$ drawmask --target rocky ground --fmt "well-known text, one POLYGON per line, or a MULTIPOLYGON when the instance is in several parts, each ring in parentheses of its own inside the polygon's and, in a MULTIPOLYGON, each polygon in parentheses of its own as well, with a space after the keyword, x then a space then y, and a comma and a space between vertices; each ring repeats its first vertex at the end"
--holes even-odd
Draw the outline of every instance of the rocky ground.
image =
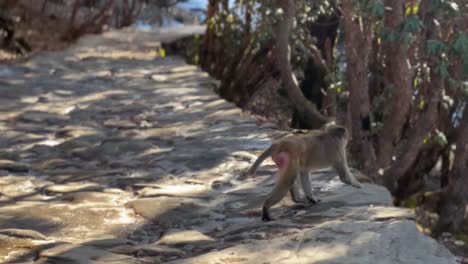
POLYGON ((86 37, 66 51, 40 53, 26 63, 0 66, 0 262, 9 263, 378 263, 458 263, 443 246, 419 232, 409 210, 391 207, 391 197, 384 188, 369 183, 358 189, 341 184, 332 172, 322 171, 314 174, 314 188, 322 201, 314 206, 296 205, 287 198, 271 211, 277 220, 266 223, 260 221, 260 206, 263 198, 272 187, 274 177, 272 164, 267 162, 259 171, 258 176, 240 182, 237 177, 269 143, 269 139, 285 135, 269 124, 257 125, 256 121, 213 93, 214 81, 194 66, 188 66, 178 57, 158 57, 155 48, 159 42, 202 30, 198 27, 188 27, 170 31, 142 32, 127 30, 86 37))

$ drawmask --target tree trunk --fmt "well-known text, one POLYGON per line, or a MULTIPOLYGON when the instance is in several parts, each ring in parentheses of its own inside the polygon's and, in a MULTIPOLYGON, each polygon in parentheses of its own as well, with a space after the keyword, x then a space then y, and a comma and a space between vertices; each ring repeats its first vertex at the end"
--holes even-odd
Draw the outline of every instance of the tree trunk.
POLYGON ((465 104, 462 120, 459 129, 458 137, 456 141, 456 147, 452 170, 449 176, 449 185, 443 192, 440 210, 439 230, 449 230, 457 232, 461 231, 468 232, 468 173, 467 175, 468 167, 468 105, 465 104))
POLYGON ((317 109, 315 105, 306 99, 299 87, 296 77, 294 76, 290 62, 290 56, 289 41, 290 31, 293 25, 296 7, 294 0, 278 0, 278 6, 282 8, 284 12, 282 17, 276 27, 276 32, 277 44, 275 50, 276 63, 279 71, 280 71, 280 76, 289 98, 290 99, 302 120, 311 128, 319 128, 328 122, 327 118, 322 115, 317 109))
POLYGON ((41 8, 41 13, 44 13, 45 12, 48 0, 43 0, 43 2, 41 8))
MULTIPOLYGON (((207 8, 207 17, 206 19, 207 23, 206 32, 204 36, 204 42, 202 48, 200 52, 200 64, 202 69, 212 74, 211 69, 212 58, 216 40, 215 29, 213 25, 213 19, 215 15, 218 11, 218 6, 219 0, 209 0, 207 8)), ((214 76, 217 77, 219 76, 214 76)))
POLYGON ((75 0, 73 4, 73 5, 71 13, 68 24, 69 29, 68 32, 71 32, 75 30, 75 25, 74 27, 75 21, 76 16, 81 4, 81 0, 75 0))
MULTIPOLYGON (((225 42, 229 40, 228 39, 224 37, 217 37, 215 42, 214 53, 215 55, 212 61, 215 66, 215 68, 210 70, 211 71, 215 77, 216 75, 218 79, 221 79, 225 70, 225 64, 226 60, 229 56, 229 55, 226 51, 226 47, 225 42)), ((224 15, 221 16, 222 20, 221 23, 226 23, 226 17, 229 12, 229 2, 226 0, 222 0, 221 3, 222 10, 219 12, 224 15)))
POLYGON ((251 30, 252 16, 253 10, 253 6, 252 2, 248 1, 246 4, 245 11, 245 29, 244 27, 245 35, 245 39, 249 39, 250 38, 251 30))
MULTIPOLYGON (((382 131, 379 142, 378 156, 380 169, 388 167, 391 162, 394 155, 394 147, 398 142, 403 132, 403 127, 408 117, 412 95, 412 72, 409 66, 407 50, 404 43, 399 40, 393 42, 385 41, 383 46, 383 50, 385 57, 384 80, 385 86, 385 97, 387 100, 384 106, 384 122, 382 131)), ((404 0, 385 0, 384 26, 393 31, 398 31, 405 17, 404 0)))
POLYGON ((343 21, 347 67, 346 68, 346 75, 349 93, 349 107, 351 118, 351 132, 352 138, 351 147, 351 151, 355 159, 358 163, 358 167, 364 171, 368 176, 375 177, 375 152, 371 142, 371 126, 370 103, 368 89, 368 73, 367 69, 368 63, 368 52, 371 42, 371 34, 369 24, 361 26, 355 11, 356 1, 342 1, 343 17, 343 21))
POLYGON ((120 23, 116 26, 119 28, 130 26, 141 10, 141 5, 138 0, 122 0, 123 6, 120 13, 121 14, 121 18, 120 23))
MULTIPOLYGON (((323 111, 327 116, 334 117, 335 117, 336 120, 337 102, 337 90, 335 89, 327 89, 327 94, 324 99, 323 106, 323 111)), ((335 38, 331 39, 332 38, 328 38, 325 40, 324 47, 324 55, 325 61, 329 69, 332 68, 333 62, 333 53, 335 38)), ((336 29, 335 34, 337 30, 338 29, 336 29)))
MULTIPOLYGON (((306 66, 304 70, 304 80, 300 83, 300 88, 305 97, 315 105, 320 112, 325 114, 330 117, 334 117, 336 112, 336 94, 335 89, 328 89, 328 83, 325 79, 330 72, 330 68, 333 64, 333 49, 340 21, 339 11, 336 10, 336 13, 329 15, 322 15, 313 23, 309 24, 310 37, 316 39, 316 46, 308 50, 315 51, 312 56, 308 58, 306 66)), ((302 129, 310 129, 301 119, 296 109, 293 113, 291 127, 302 129)), ((305 46, 310 46, 306 40, 303 42, 305 46)))
POLYGON ((444 88, 444 82, 441 77, 432 72, 431 79, 427 101, 427 107, 413 127, 408 133, 408 140, 404 144, 402 152, 401 150, 402 155, 398 157, 396 162, 392 163, 391 167, 389 168, 379 180, 379 182, 386 186, 393 195, 398 187, 398 183, 401 179, 414 164, 423 145, 424 139, 436 128, 440 103, 442 96, 442 92, 444 88))

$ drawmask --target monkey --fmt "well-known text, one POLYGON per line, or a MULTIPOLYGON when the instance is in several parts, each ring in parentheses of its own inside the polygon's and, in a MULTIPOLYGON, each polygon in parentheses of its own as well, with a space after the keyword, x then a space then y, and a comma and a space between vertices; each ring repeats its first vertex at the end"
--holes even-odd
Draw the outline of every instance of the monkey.
POLYGON ((300 184, 305 194, 307 202, 316 203, 320 201, 312 194, 312 188, 309 177, 309 171, 331 167, 337 172, 341 181, 356 188, 362 188, 361 184, 353 175, 348 167, 345 148, 348 142, 349 134, 345 127, 333 124, 324 126, 320 129, 310 131, 304 134, 293 135, 273 141, 272 145, 263 152, 256 160, 250 169, 240 176, 243 178, 254 175, 260 164, 270 156, 278 168, 279 176, 273 189, 264 201, 262 209, 262 221, 268 221, 272 220, 269 209, 281 200, 289 191, 294 202, 301 202, 299 196, 300 184))

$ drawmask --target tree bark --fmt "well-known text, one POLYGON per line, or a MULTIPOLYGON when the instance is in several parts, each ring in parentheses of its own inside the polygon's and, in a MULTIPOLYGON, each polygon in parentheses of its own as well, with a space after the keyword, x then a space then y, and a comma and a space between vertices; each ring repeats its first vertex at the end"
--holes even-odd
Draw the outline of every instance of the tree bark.
MULTIPOLYGON (((297 40, 301 41, 304 46, 311 54, 307 61, 304 71, 304 78, 300 84, 300 88, 305 97, 314 104, 321 113, 329 117, 335 117, 336 111, 336 89, 328 89, 329 83, 326 79, 330 73, 330 69, 333 64, 333 48, 338 30, 341 16, 338 10, 334 10, 337 12, 329 15, 322 15, 318 17, 317 21, 309 24, 308 27, 310 35, 301 36, 301 34, 294 35, 297 40), (315 38, 316 45, 310 44, 315 38)), ((294 111, 290 127, 302 129, 309 129, 306 124, 302 121, 297 111, 294 111)))
POLYGON ((249 39, 251 32, 252 15, 253 11, 253 6, 252 2, 248 1, 246 4, 245 11, 245 29, 244 27, 245 34, 245 38, 248 39, 249 39))
MULTIPOLYGON (((201 68, 205 71, 212 73, 211 67, 213 54, 213 51, 215 47, 216 40, 215 29, 213 25, 212 26, 212 21, 215 15, 218 11, 219 0, 209 0, 207 8, 207 16, 206 20, 207 22, 206 32, 204 36, 204 42, 203 47, 200 52, 200 62, 201 68)), ((214 77, 219 77, 218 75, 214 77)))
MULTIPOLYGON (((337 118, 336 117, 337 105, 337 90, 335 89, 327 89, 327 94, 324 99, 323 108, 324 113, 328 116, 337 118)), ((330 69, 333 64, 333 50, 334 44, 332 43, 336 40, 334 39, 327 38, 325 41, 324 46, 325 61, 328 68, 330 69)))
POLYGON ((48 0, 43 0, 43 2, 41 8, 41 13, 44 13, 45 12, 48 0))
POLYGON ((350 1, 342 1, 344 34, 345 41, 346 59, 347 63, 346 72, 349 94, 349 107, 351 118, 351 133, 352 139, 351 144, 351 151, 355 159, 358 163, 358 167, 364 171, 369 177, 375 177, 375 152, 371 142, 371 125, 370 102, 368 90, 368 72, 367 68, 368 64, 368 51, 371 45, 371 39, 370 24, 365 24, 362 28, 359 22, 359 18, 354 10, 357 2, 349 0, 350 1))
MULTIPOLYGON (((379 138, 378 161, 380 168, 384 168, 388 167, 392 160, 394 153, 394 147, 399 141, 403 132, 403 127, 408 117, 412 95, 412 72, 409 66, 408 54, 404 43, 399 40, 393 42, 385 41, 383 47, 386 68, 384 68, 385 98, 388 99, 384 106, 384 122, 382 132, 379 138)), ((384 27, 394 31, 398 31, 405 17, 404 0, 385 0, 384 27)))
POLYGON ((67 31, 71 32, 74 31, 75 28, 74 23, 75 25, 75 20, 76 16, 81 4, 81 0, 75 0, 73 4, 73 5, 71 13, 68 24, 69 30, 67 31))
POLYGON ((424 140, 430 132, 436 129, 440 102, 442 97, 442 92, 444 88, 444 81, 434 73, 432 73, 428 96, 426 108, 412 129, 408 133, 408 139, 403 147, 402 154, 397 159, 378 181, 385 186, 394 194, 398 187, 398 183, 401 179, 411 167, 414 164, 423 145, 424 140))
POLYGON ((468 232, 468 173, 467 175, 468 167, 468 105, 465 104, 462 121, 461 121, 457 140, 456 141, 456 146, 453 165, 451 173, 449 175, 449 186, 443 191, 440 211, 439 230, 449 230, 457 232, 461 231, 468 232))
POLYGON ((285 89, 290 99, 302 120, 311 128, 319 128, 328 122, 327 118, 318 111, 315 105, 306 99, 299 87, 296 77, 294 76, 290 62, 290 56, 289 41, 290 31, 293 25, 296 7, 294 0, 278 0, 278 6, 281 7, 284 12, 282 17, 276 26, 276 34, 277 42, 275 50, 276 63, 285 89))
POLYGON ((123 0, 123 6, 121 9, 121 18, 120 23, 116 26, 119 28, 130 26, 138 15, 141 10, 142 5, 141 4, 140 5, 138 0, 123 0))

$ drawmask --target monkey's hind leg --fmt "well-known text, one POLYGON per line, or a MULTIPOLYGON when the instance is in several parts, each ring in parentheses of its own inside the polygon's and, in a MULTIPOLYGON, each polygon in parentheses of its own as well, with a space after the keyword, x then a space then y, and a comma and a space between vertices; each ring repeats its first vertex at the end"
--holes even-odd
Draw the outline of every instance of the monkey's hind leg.
POLYGON ((274 188, 265 200, 263 204, 262 211, 262 220, 264 221, 268 221, 273 220, 269 212, 269 209, 280 201, 281 201, 283 197, 287 195, 287 193, 290 188, 290 186, 283 186, 285 182, 279 181, 278 181, 274 188))
POLYGON ((278 179, 275 186, 264 202, 262 209, 262 221, 268 221, 272 220, 272 219, 269 213, 269 209, 281 200, 286 195, 293 185, 299 171, 298 166, 297 160, 293 160, 288 152, 280 152, 272 157, 275 163, 278 167, 279 171, 278 179))
POLYGON ((310 180, 310 176, 309 172, 303 172, 300 177, 301 179, 302 187, 308 201, 313 204, 320 202, 320 199, 316 198, 313 194, 312 187, 310 180))

